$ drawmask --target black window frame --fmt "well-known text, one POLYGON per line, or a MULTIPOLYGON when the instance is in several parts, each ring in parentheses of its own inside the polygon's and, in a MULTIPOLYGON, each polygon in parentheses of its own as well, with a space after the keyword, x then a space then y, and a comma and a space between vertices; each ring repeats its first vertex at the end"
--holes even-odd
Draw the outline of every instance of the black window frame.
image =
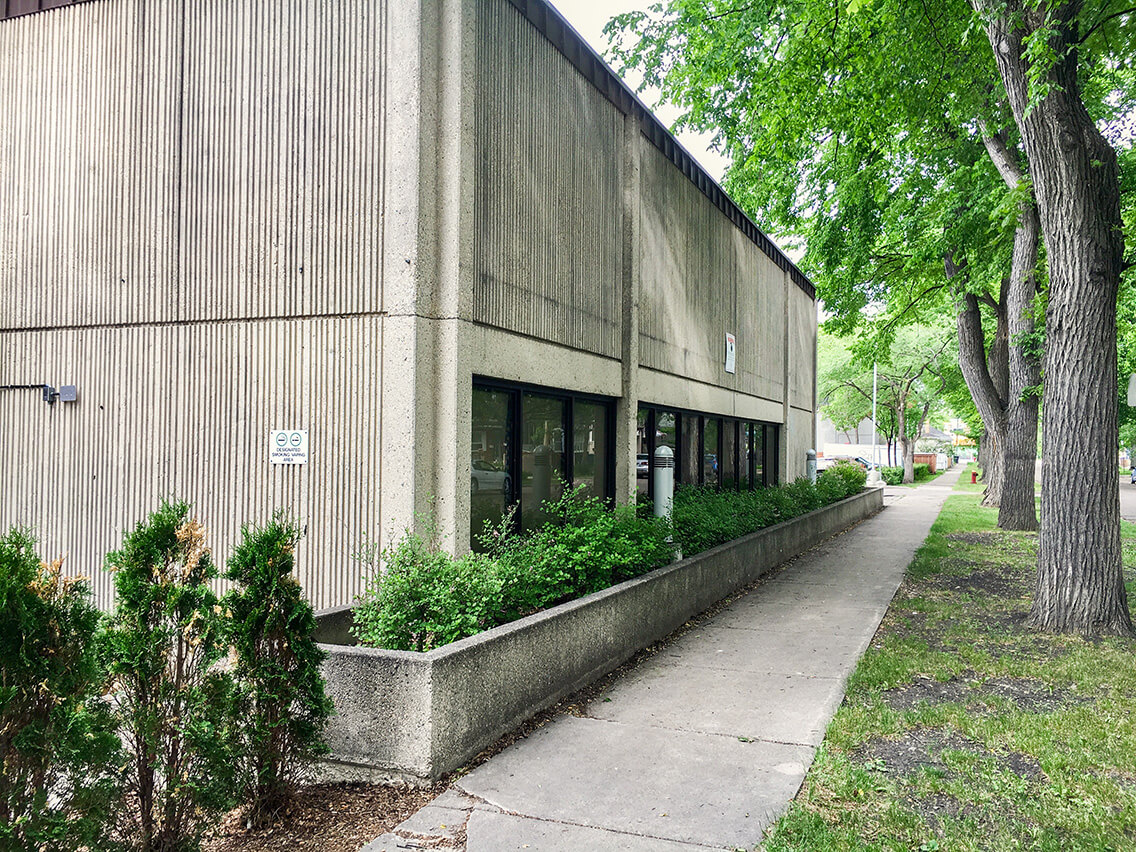
POLYGON ((746 468, 746 490, 776 486, 779 482, 779 460, 780 424, 708 413, 662 404, 640 402, 638 411, 646 411, 645 427, 648 459, 647 492, 648 499, 654 500, 654 482, 657 418, 659 411, 675 415, 675 483, 704 485, 705 425, 707 418, 719 420, 716 455, 719 460, 719 488, 721 488, 722 455, 725 428, 735 429, 734 456, 735 490, 741 490, 743 457, 748 457, 746 468), (682 476, 684 465, 681 457, 684 437, 682 433, 688 418, 694 418, 698 431, 698 447, 697 482, 687 483, 682 476), (757 476, 758 459, 754 449, 757 430, 761 430, 761 477, 757 476))
MULTIPOLYGON (((510 475, 514 477, 514 499, 507 509, 513 507, 513 528, 523 532, 522 516, 524 509, 522 502, 523 485, 521 479, 523 459, 524 396, 528 394, 560 400, 564 403, 562 427, 565 435, 565 450, 562 454, 561 474, 568 483, 574 484, 575 453, 574 448, 575 429, 574 404, 577 400, 600 405, 604 411, 604 427, 608 449, 603 464, 604 494, 599 498, 610 507, 615 505, 615 427, 616 423, 615 398, 601 395, 500 379, 474 374, 470 391, 480 389, 509 394, 511 398, 511 432, 515 437, 509 450, 507 462, 510 475)), ((471 541, 474 532, 471 528, 471 541)))

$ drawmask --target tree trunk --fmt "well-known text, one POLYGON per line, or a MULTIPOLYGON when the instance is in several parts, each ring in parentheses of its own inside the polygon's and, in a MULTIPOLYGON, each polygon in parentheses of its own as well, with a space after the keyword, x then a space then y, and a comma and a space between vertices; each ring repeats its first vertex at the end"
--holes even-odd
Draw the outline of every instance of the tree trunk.
MULTIPOLYGON (((986 488, 982 502, 984 506, 998 506, 1001 498, 1003 476, 1002 457, 1006 420, 1004 399, 993 377, 998 371, 987 361, 978 300, 974 293, 964 293, 957 318, 960 368, 985 427, 981 449, 981 465, 986 488)), ((989 362, 995 362, 997 354, 992 346, 989 362)), ((951 275, 951 263, 948 259, 948 274, 951 275)))
POLYGON ((1008 355, 1011 392, 1007 399, 1002 460, 1002 491, 999 504, 998 527, 1005 529, 1032 531, 1038 529, 1035 499, 1035 461, 1037 453, 1038 404, 1036 387, 1040 384, 1039 366, 1026 340, 1034 335, 1033 302, 1036 291, 1035 275, 1040 225, 1033 203, 1023 203, 1014 241, 1011 282, 1008 288, 1007 314, 1011 344, 1008 355))
POLYGON ((987 13, 987 33, 1025 147, 1047 249, 1050 277, 1042 434, 1046 455, 1036 591, 1030 622, 1038 629, 1087 634, 1134 634, 1122 578, 1116 458, 1118 443, 1116 377, 1116 305, 1123 248, 1116 155, 1094 125, 1082 102, 1077 80, 1076 2, 1056 2, 1036 7, 1018 0, 975 0, 976 8, 987 13), (1044 78, 1050 90, 1030 107, 1025 37, 1052 23, 1057 25, 1050 44, 1058 61, 1044 78))

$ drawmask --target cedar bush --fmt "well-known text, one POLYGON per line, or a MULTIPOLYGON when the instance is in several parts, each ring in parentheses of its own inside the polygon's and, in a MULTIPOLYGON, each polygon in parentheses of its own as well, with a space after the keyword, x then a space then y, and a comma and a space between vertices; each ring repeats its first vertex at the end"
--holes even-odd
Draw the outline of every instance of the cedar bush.
POLYGON ((118 601, 105 636, 119 721, 131 754, 124 776, 134 818, 127 831, 141 852, 179 852, 198 848, 202 831, 232 805, 237 751, 234 735, 232 678, 215 665, 223 654, 225 633, 221 607, 209 584, 218 575, 205 544, 203 527, 190 517, 187 503, 166 503, 125 537, 122 549, 107 555, 106 566, 113 572, 118 601))
POLYGON ((229 619, 230 641, 235 653, 236 705, 241 724, 239 734, 238 785, 248 809, 247 821, 256 827, 268 824, 287 801, 312 760, 328 752, 322 736, 334 707, 325 694, 320 665, 326 656, 313 639, 316 623, 314 613, 294 575, 294 551, 301 534, 299 528, 279 514, 263 527, 242 527, 242 541, 229 559, 226 577, 239 585, 225 597, 223 604, 229 619))
POLYGON ((18 850, 110 849, 109 835, 119 798, 118 772, 121 753, 112 718, 102 694, 105 677, 99 662, 96 634, 99 615, 91 603, 86 582, 61 576, 61 560, 44 565, 35 554, 35 540, 27 531, 13 530, 0 539, 0 848, 18 850))

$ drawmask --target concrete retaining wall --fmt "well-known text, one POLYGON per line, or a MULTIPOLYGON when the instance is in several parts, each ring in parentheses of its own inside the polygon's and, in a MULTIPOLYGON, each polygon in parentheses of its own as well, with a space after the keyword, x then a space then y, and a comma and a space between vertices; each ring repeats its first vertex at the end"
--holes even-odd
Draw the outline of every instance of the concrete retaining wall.
MULTIPOLYGON (((871 489, 826 508, 764 530, 600 592, 423 654, 323 644, 330 656, 323 666, 329 693, 338 709, 328 730, 332 771, 341 775, 392 775, 434 779, 460 766, 525 719, 618 666, 637 651, 674 631, 689 619, 776 566, 881 509, 883 489, 871 489)), ((327 635, 342 634, 346 614, 339 610, 324 614, 327 635)))

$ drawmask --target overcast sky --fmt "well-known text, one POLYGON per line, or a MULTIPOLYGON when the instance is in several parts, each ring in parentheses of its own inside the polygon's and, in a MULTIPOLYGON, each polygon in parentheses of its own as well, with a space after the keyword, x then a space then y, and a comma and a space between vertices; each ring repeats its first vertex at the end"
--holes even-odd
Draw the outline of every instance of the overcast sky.
MULTIPOLYGON (((555 7, 598 53, 604 54, 607 44, 602 32, 604 26, 610 18, 623 12, 647 8, 654 0, 550 0, 555 7)), ((677 136, 680 142, 699 162, 713 178, 720 181, 727 164, 726 160, 715 152, 708 150, 710 136, 685 132, 677 136)), ((679 116, 679 111, 669 106, 654 110, 658 118, 669 128, 679 116)), ((639 95, 649 107, 653 107, 655 98, 650 91, 639 95)), ((633 90, 638 81, 632 81, 633 90)))

